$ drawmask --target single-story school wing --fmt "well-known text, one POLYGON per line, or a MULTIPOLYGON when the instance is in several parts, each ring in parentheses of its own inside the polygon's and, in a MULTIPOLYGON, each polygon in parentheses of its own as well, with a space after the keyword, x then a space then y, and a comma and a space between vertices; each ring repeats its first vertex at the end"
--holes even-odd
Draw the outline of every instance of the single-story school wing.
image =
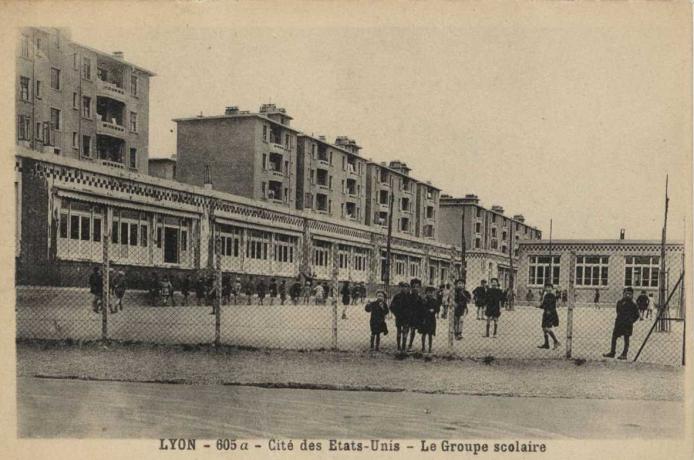
MULTIPOLYGON (((17 146, 15 192, 17 211, 16 246, 16 280, 17 285, 86 286, 89 269, 103 261, 105 241, 108 235, 108 256, 113 264, 127 267, 129 286, 137 287, 155 267, 179 276, 188 271, 211 269, 214 262, 215 240, 219 239, 220 264, 223 272, 281 278, 295 278, 302 273, 312 273, 317 279, 330 280, 335 270, 340 281, 366 282, 371 290, 383 283, 386 252, 386 230, 284 208, 213 190, 149 176, 122 169, 109 168, 97 163, 44 154, 17 146)), ((455 276, 460 265, 460 251, 452 246, 397 233, 392 239, 391 284, 417 277, 430 284, 438 284, 455 276)))
MULTIPOLYGON (((529 240, 520 242, 520 258, 518 270, 518 294, 521 299, 528 299, 528 290, 533 293, 530 297, 537 299, 540 291, 548 280, 556 287, 568 290, 572 274, 575 281, 576 304, 594 304, 598 292, 598 303, 614 305, 622 296, 624 288, 632 287, 637 297, 642 290, 652 295, 656 302, 658 297, 661 248, 661 242, 657 240, 619 240, 552 240, 551 248, 548 240, 529 240), (551 254, 552 275, 550 277, 550 250, 551 254)), ((684 267, 684 245, 680 242, 668 242, 665 246, 665 275, 666 293, 673 289, 684 267)), ((680 305, 680 295, 673 295, 670 305, 676 307, 680 305)))

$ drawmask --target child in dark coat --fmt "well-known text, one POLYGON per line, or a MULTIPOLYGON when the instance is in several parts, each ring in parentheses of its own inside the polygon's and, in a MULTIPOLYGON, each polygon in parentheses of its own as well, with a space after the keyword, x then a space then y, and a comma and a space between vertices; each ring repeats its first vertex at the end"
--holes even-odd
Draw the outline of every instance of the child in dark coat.
POLYGON ((633 325, 640 317, 637 305, 633 300, 633 288, 628 287, 624 290, 623 299, 617 302, 616 309, 617 317, 616 315, 611 342, 611 349, 609 353, 602 356, 611 358, 615 357, 617 340, 620 336, 624 338, 624 348, 622 354, 617 358, 621 360, 626 360, 629 347, 629 341, 633 331, 633 325))
POLYGON ((433 336, 436 334, 436 317, 440 310, 440 303, 435 296, 435 288, 430 286, 425 289, 425 295, 420 305, 420 309, 417 313, 418 332, 421 334, 422 352, 425 352, 425 342, 428 337, 428 352, 431 353, 433 336))
POLYGON ((559 326, 559 319, 557 311, 557 298, 552 289, 552 284, 548 283, 545 287, 545 292, 541 304, 539 308, 543 308, 543 313, 541 325, 544 337, 544 344, 537 348, 549 349, 549 336, 553 339, 554 349, 559 347, 560 343, 557 338, 552 329, 553 328, 559 326))
POLYGON ((370 349, 378 351, 380 343, 380 333, 387 335, 388 332, 385 318, 388 313, 388 307, 385 301, 385 291, 378 291, 376 300, 367 304, 365 308, 365 312, 370 312, 370 328, 371 332, 370 349))

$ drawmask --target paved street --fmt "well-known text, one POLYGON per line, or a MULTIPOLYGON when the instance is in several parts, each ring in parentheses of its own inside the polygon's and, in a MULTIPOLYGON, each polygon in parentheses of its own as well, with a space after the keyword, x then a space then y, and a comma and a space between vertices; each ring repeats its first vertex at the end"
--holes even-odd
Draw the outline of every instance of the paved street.
POLYGON ((203 439, 228 438, 383 438, 535 438, 591 438, 596 439, 677 437, 682 435, 683 405, 677 401, 662 401, 535 398, 382 392, 338 391, 294 389, 267 389, 241 386, 161 384, 89 381, 18 377, 18 429, 20 437, 55 438, 129 438, 192 437, 203 439))

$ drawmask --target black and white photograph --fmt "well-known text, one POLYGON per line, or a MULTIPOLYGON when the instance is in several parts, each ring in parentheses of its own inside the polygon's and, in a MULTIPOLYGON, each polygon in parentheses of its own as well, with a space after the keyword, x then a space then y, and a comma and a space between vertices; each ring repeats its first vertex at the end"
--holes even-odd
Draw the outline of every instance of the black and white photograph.
POLYGON ((685 320, 692 312, 692 7, 688 1, 656 2, 167 2, 10 2, 3 5, 6 113, 2 194, 4 238, 6 379, 8 458, 160 458, 239 458, 289 454, 309 458, 443 456, 638 459, 692 459, 692 330, 685 320))

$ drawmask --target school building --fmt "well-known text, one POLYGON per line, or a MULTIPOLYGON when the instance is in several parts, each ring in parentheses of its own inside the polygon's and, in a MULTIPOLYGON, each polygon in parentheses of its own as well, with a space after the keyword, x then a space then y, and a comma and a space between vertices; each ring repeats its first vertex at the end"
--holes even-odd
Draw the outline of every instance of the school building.
MULTIPOLYGON (((657 302, 658 297, 661 250, 661 242, 657 240, 555 240, 551 243, 547 240, 526 240, 520 242, 517 291, 519 300, 528 299, 528 291, 533 291, 533 299, 538 299, 540 291, 548 280, 556 287, 568 290, 573 278, 577 304, 592 304, 595 299, 596 290, 599 294, 599 302, 614 306, 617 300, 621 299, 624 287, 632 287, 636 295, 643 290, 652 295, 657 302)), ((665 283, 667 292, 673 288, 684 268, 684 245, 680 242, 668 242, 665 246, 665 283)), ((671 301, 671 305, 679 306, 680 298, 676 293, 671 301)))

